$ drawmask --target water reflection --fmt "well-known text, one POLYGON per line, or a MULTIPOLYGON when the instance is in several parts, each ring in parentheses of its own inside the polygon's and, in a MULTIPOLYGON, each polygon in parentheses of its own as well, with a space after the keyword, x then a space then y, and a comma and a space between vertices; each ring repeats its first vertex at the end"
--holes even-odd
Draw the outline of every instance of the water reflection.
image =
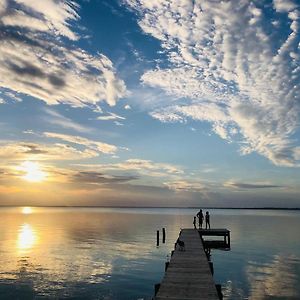
POLYGON ((0 245, 1 260, 0 281, 0 291, 1 299, 16 299, 27 292, 29 300, 38 297, 62 298, 75 296, 84 299, 96 298, 101 299, 136 299, 152 295, 154 283, 160 278, 163 270, 165 254, 161 254, 162 250, 169 253, 168 248, 155 249, 154 244, 154 226, 164 227, 160 223, 162 219, 160 216, 152 216, 145 219, 143 215, 124 213, 86 211, 67 209, 48 209, 34 208, 34 213, 23 213, 23 209, 18 208, 14 211, 10 209, 4 213, 0 211, 0 225, 3 229, 0 235, 3 241, 0 245))
POLYGON ((276 255, 271 262, 262 264, 257 262, 249 262, 249 265, 246 271, 251 288, 250 299, 268 299, 272 297, 276 298, 289 299, 300 299, 296 296, 299 296, 296 287, 298 283, 297 268, 299 269, 300 265, 300 260, 295 257, 291 256, 287 257, 276 255))
MULTIPOLYGON (((140 215, 135 208, 132 213, 127 209, 123 213, 121 209, 67 209, 35 208, 30 210, 10 209, 0 209, 0 238, 2 242, 0 246, 0 299, 66 298, 125 300, 142 298, 151 299, 154 284, 161 281, 164 271, 164 263, 174 244, 180 228, 192 226, 193 210, 189 210, 189 214, 178 215, 179 211, 168 210, 165 215, 159 210, 154 210, 149 213, 142 209, 140 215), (167 232, 167 243, 156 247, 156 230, 166 227, 167 232)), ((240 299, 252 297, 254 299, 276 298, 270 291, 282 295, 274 286, 286 290, 287 297, 295 295, 299 298, 300 292, 295 283, 300 280, 299 253, 300 243, 296 237, 300 226, 300 218, 279 216, 257 216, 253 214, 240 216, 234 215, 216 215, 211 211, 213 227, 227 227, 232 230, 232 251, 224 253, 220 251, 213 252, 213 260, 215 268, 215 279, 225 287, 225 299, 240 299), (279 285, 277 272, 287 279, 284 285, 279 285), (284 257, 288 259, 288 267, 284 268, 284 257), (285 251, 295 253, 295 258, 290 254, 285 251)))
POLYGON ((21 253, 26 251, 27 252, 28 251, 36 244, 37 240, 37 235, 33 229, 32 226, 26 223, 25 223, 23 224, 22 224, 19 230, 17 241, 17 248, 21 253))

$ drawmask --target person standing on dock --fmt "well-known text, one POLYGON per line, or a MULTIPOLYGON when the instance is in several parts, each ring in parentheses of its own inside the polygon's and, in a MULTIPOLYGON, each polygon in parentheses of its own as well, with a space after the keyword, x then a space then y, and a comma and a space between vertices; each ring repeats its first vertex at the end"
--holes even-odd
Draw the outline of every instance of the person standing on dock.
POLYGON ((195 215, 193 221, 194 229, 196 229, 196 217, 195 215))
POLYGON ((206 229, 210 229, 210 216, 208 211, 206 211, 205 219, 206 225, 206 229))
POLYGON ((202 210, 201 208, 200 210, 197 214, 199 224, 199 228, 201 228, 202 229, 204 217, 202 210))

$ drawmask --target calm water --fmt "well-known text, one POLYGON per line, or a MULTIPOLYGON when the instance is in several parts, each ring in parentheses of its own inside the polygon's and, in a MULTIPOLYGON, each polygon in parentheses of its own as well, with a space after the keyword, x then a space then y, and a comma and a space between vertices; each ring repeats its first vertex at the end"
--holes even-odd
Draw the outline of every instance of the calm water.
MULTIPOLYGON (((192 219, 197 211, 190 209, 113 209, 83 208, 0 208, 0 299, 51 299, 56 298, 91 299, 115 299, 122 300, 151 299, 154 284, 160 282, 164 271, 164 264, 177 238, 180 228, 192 226, 192 219), (156 230, 166 227, 167 239, 166 243, 156 247, 156 230)), ((292 211, 226 210, 210 210, 212 227, 225 227, 231 230, 231 252, 214 250, 212 255, 215 271, 215 281, 222 284, 225 299, 300 299, 300 212, 292 211)))

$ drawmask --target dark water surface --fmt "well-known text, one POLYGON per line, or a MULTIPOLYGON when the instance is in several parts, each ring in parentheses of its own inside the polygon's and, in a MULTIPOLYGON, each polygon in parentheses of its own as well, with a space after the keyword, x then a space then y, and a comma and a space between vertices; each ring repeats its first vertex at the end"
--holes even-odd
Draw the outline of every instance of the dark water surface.
MULTIPOLYGON (((154 284, 160 282, 164 272, 164 264, 178 236, 180 228, 192 227, 193 216, 198 211, 191 209, 114 209, 92 208, 0 208, 0 299, 59 299, 63 298, 82 299, 105 299, 124 300, 151 299, 154 289, 154 284), (167 239, 166 243, 156 247, 156 230, 166 227, 167 239)), ((210 210, 212 227, 225 227, 231 230, 231 252, 215 250, 212 254, 215 272, 215 281, 222 284, 225 299, 300 299, 300 211, 260 210, 219 210, 210 210)))

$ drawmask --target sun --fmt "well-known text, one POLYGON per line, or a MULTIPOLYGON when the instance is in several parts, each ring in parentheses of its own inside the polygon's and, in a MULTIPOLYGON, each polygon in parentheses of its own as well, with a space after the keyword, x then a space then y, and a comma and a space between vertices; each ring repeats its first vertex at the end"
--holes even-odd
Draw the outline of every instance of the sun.
POLYGON ((21 164, 20 168, 25 174, 22 178, 30 182, 40 182, 44 181, 47 175, 44 171, 41 170, 41 167, 39 163, 31 161, 26 161, 21 164))
POLYGON ((32 212, 32 208, 30 207, 23 207, 22 210, 22 214, 31 214, 32 212))

